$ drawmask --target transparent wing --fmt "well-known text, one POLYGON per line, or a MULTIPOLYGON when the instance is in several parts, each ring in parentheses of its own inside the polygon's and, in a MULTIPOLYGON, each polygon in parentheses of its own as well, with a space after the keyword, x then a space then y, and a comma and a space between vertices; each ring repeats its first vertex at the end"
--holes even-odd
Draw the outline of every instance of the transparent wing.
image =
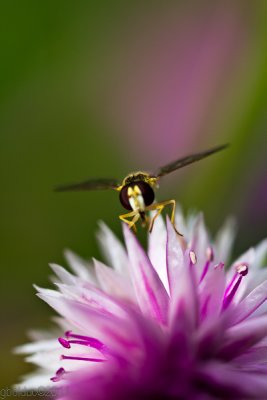
POLYGON ((211 155, 228 147, 229 145, 227 144, 223 144, 225 145, 218 146, 214 148, 198 153, 184 157, 159 168, 153 176, 157 177, 161 177, 171 172, 181 168, 186 167, 185 166, 200 160, 211 155))
POLYGON ((114 179, 107 178, 107 179, 103 178, 101 179, 90 179, 86 181, 83 182, 57 186, 54 190, 57 191, 79 191, 100 190, 111 189, 115 189, 120 186, 120 184, 118 180, 114 179))

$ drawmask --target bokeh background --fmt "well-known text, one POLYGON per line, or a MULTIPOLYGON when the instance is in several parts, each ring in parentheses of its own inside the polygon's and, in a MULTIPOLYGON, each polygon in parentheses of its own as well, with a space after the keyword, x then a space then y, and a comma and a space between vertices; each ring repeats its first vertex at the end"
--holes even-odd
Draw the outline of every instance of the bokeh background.
POLYGON ((267 134, 267 1, 261 1, 116 1, 11 0, 0 2, 0 92, 0 152, 1 212, 0 265, 1 271, 0 388, 10 387, 24 373, 32 368, 10 352, 13 347, 26 341, 26 331, 32 327, 48 327, 52 311, 35 297, 32 283, 48 286, 49 262, 63 263, 62 250, 67 247, 87 258, 100 255, 95 238, 98 220, 103 219, 120 236, 120 224, 117 217, 121 209, 116 192, 100 192, 55 194, 52 189, 55 184, 77 181, 90 177, 122 177, 130 171, 141 169, 149 170, 186 154, 229 142, 232 146, 226 151, 176 173, 163 181, 157 199, 177 198, 185 209, 202 209, 213 234, 228 215, 235 215, 239 226, 236 253, 266 237, 267 197, 266 156, 267 134))

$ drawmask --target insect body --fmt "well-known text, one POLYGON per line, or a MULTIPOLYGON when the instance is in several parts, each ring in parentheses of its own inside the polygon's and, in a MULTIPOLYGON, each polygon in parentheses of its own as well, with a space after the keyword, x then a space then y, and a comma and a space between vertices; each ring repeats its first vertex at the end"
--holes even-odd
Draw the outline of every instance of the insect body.
POLYGON ((161 177, 183 167, 206 157, 227 147, 229 145, 222 145, 203 152, 184 157, 159 168, 156 172, 151 174, 146 172, 139 171, 126 176, 121 183, 115 179, 92 179, 79 183, 56 187, 55 191, 72 191, 89 190, 114 189, 119 192, 120 201, 122 205, 128 212, 119 216, 121 220, 128 224, 129 227, 136 230, 136 223, 140 218, 143 226, 147 226, 149 231, 152 231, 155 219, 160 215, 163 209, 167 206, 171 206, 171 221, 177 233, 181 235, 175 228, 175 200, 170 200, 159 202, 155 202, 155 196, 154 191, 158 186, 159 181, 161 177), (156 211, 153 217, 150 219, 147 214, 150 211, 156 211))
POLYGON ((128 224, 131 229, 132 226, 135 230, 135 225, 139 218, 141 218, 143 227, 147 225, 150 232, 152 231, 154 222, 165 206, 170 205, 172 206, 171 220, 174 225, 175 205, 175 201, 171 200, 158 203, 154 203, 155 195, 154 191, 158 186, 158 182, 159 178, 150 175, 144 172, 135 172, 137 173, 130 174, 123 180, 122 184, 118 189, 120 192, 120 201, 124 208, 131 211, 130 212, 119 216, 120 219, 128 224), (154 210, 157 211, 151 220, 147 216, 146 212, 154 210), (127 218, 133 218, 130 220, 127 218))

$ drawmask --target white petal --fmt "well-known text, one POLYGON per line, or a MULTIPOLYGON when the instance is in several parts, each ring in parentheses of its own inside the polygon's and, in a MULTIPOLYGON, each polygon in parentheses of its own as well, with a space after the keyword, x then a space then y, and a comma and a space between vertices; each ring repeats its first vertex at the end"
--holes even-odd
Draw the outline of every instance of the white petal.
POLYGON ((48 330, 42 330, 30 329, 29 331, 28 329, 27 336, 34 342, 38 342, 42 341, 53 340, 55 336, 58 334, 60 334, 58 329, 48 330), (55 334, 55 330, 57 331, 56 335, 55 334))
POLYGON ((67 271, 62 267, 56 264, 50 264, 51 269, 52 269, 57 276, 63 283, 70 284, 75 284, 76 281, 74 276, 67 271))
POLYGON ((58 291, 50 289, 42 288, 37 285, 33 284, 35 285, 33 285, 34 287, 37 291, 37 296, 39 297, 41 296, 38 296, 39 293, 53 297, 58 298, 63 296, 58 292, 58 291))
POLYGON ((26 375, 22 378, 23 382, 19 384, 14 385, 15 390, 23 392, 36 389, 37 391, 38 387, 40 390, 45 389, 49 390, 54 388, 59 385, 58 384, 58 383, 59 382, 55 383, 50 380, 51 376, 51 372, 43 369, 39 370, 34 372, 34 373, 26 375))
POLYGON ((180 323, 179 318, 183 315, 190 323, 192 327, 195 322, 197 313, 196 300, 195 274, 193 269, 189 267, 189 260, 188 249, 184 255, 175 231, 172 224, 167 219, 167 231, 168 235, 167 242, 167 262, 168 274, 170 285, 170 290, 171 294, 169 312, 170 321, 173 327, 180 323))
POLYGON ((225 273, 223 263, 215 266, 211 265, 205 277, 199 286, 199 301, 201 317, 204 319, 208 318, 213 319, 218 318, 221 311, 223 296, 225 289, 225 273))
POLYGON ((59 334, 57 331, 58 336, 62 335, 62 332, 65 332, 69 330, 74 330, 75 327, 71 325, 71 323, 63 318, 59 316, 53 316, 52 319, 58 326, 60 331, 59 334))
POLYGON ((60 346, 60 345, 57 341, 57 347, 56 351, 37 352, 27 357, 26 357, 25 361, 36 365, 43 368, 49 369, 50 372, 51 370, 51 375, 52 375, 58 370, 61 365, 60 357, 62 353, 60 346))
POLYGON ((194 267, 195 273, 198 282, 201 276, 207 260, 207 256, 206 253, 209 246, 210 248, 210 242, 208 233, 205 224, 203 215, 204 214, 200 213, 195 221, 192 234, 191 245, 191 249, 195 252, 197 261, 194 267))
POLYGON ((107 315, 112 315, 112 314, 120 316, 124 315, 123 310, 118 301, 116 301, 115 297, 112 297, 98 289, 94 288, 88 288, 76 286, 76 287, 66 285, 62 284, 58 284, 58 286, 63 295, 64 298, 73 300, 78 301, 87 305, 91 307, 91 308, 107 315))
POLYGON ((148 238, 148 255, 153 266, 157 272, 168 293, 169 293, 169 285, 167 273, 166 262, 166 250, 167 234, 165 225, 162 216, 159 216, 156 220, 152 231, 148 238))
POLYGON ((169 299, 167 292, 156 271, 153 267, 149 259, 133 233, 129 229, 124 223, 123 230, 129 258, 131 265, 130 271, 139 305, 143 313, 161 322, 166 323, 167 319, 169 299))
POLYGON ((213 260, 217 263, 222 262, 226 263, 228 262, 231 255, 233 245, 236 234, 236 223, 234 219, 235 218, 228 218, 221 229, 218 233, 215 240, 215 260, 213 260))
POLYGON ((180 278, 183 268, 185 268, 184 261, 184 254, 176 233, 169 219, 167 219, 167 230, 168 234, 167 239, 167 254, 166 258, 169 284, 171 296, 175 296, 176 291, 179 290, 180 278))
POLYGON ((68 249, 64 251, 64 255, 70 267, 77 276, 85 280, 88 280, 89 282, 96 283, 96 279, 92 263, 90 263, 86 261, 77 255, 73 252, 68 249))
POLYGON ((243 299, 236 307, 233 314, 234 319, 233 323, 237 323, 245 319, 252 314, 255 316, 255 310, 262 311, 262 306, 265 301, 266 303, 267 297, 267 280, 265 281, 264 281, 243 299))
POLYGON ((99 223, 100 229, 97 234, 97 236, 101 250, 104 255, 107 262, 110 265, 117 271, 125 275, 128 275, 128 267, 129 261, 125 250, 122 244, 114 234, 101 220, 99 223))
POLYGON ((253 258, 250 265, 249 266, 249 272, 247 276, 246 277, 246 287, 244 293, 244 295, 246 295, 267 279, 267 268, 262 268, 265 267, 267 252, 267 240, 263 240, 254 250, 253 258))
POLYGON ((135 302, 136 300, 131 281, 124 276, 120 274, 116 271, 102 263, 94 259, 95 268, 97 277, 99 281, 100 286, 103 291, 109 294, 113 295, 130 300, 135 302))
POLYGON ((262 268, 257 270, 257 273, 251 274, 252 276, 249 277, 249 280, 246 288, 245 295, 246 295, 256 288, 263 282, 267 279, 267 268, 262 268))
POLYGON ((40 351, 47 351, 54 350, 58 348, 58 341, 54 338, 55 339, 39 341, 21 345, 15 348, 14 351, 17 354, 28 354, 40 351))
MULTIPOLYGON (((224 343, 221 344, 223 349, 236 343, 241 344, 250 349, 252 345, 257 343, 266 337, 267 331, 267 316, 261 316, 256 318, 247 319, 228 329, 226 337, 224 343)), ((240 351, 240 349, 237 345, 235 350, 240 351)))
POLYGON ((107 345, 108 347, 113 348, 113 346, 123 348, 124 352, 129 345, 129 341, 133 342, 136 335, 136 330, 133 323, 130 318, 127 318, 125 307, 122 311, 122 314, 124 311, 124 317, 116 315, 111 312, 106 312, 106 310, 93 308, 90 304, 80 302, 70 299, 62 297, 58 298, 50 296, 39 294, 39 297, 43 298, 48 304, 73 324, 77 328, 84 334, 98 339, 107 345))
POLYGON ((255 249, 255 258, 254 267, 257 269, 267 266, 267 258, 266 260, 267 254, 267 239, 264 239, 255 249))

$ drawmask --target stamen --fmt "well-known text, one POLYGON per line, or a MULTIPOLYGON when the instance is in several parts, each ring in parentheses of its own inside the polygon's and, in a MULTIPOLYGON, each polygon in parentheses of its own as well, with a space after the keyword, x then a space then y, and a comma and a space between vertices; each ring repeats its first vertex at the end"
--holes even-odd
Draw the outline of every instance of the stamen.
MULTIPOLYGON (((59 342, 64 348, 69 349, 71 348, 71 344, 74 344, 84 346, 91 347, 96 349, 102 353, 108 353, 108 349, 106 347, 102 342, 97 339, 87 336, 82 335, 74 334, 70 331, 66 331, 65 333, 66 339, 60 336, 58 339, 59 342)), ((70 360, 95 362, 97 363, 106 361, 105 359, 93 358, 89 357, 85 357, 77 355, 78 356, 73 356, 61 355, 61 360, 70 360)), ((54 377, 50 378, 53 382, 59 381, 66 372, 64 368, 59 368, 54 377)))
POLYGON ((207 261, 211 261, 210 262, 214 260, 214 252, 212 247, 208 247, 206 251, 207 261))
POLYGON ((203 269, 200 279, 200 283, 203 280, 207 273, 211 262, 214 260, 214 253, 212 248, 210 247, 209 246, 206 250, 206 262, 203 269))
POLYGON ((72 338, 71 340, 67 340, 63 338, 59 338, 59 341, 64 347, 71 348, 70 343, 84 345, 95 348, 101 351, 105 348, 105 346, 102 342, 95 338, 87 336, 77 334, 73 334, 72 331, 67 331, 66 330, 65 335, 67 339, 72 338), (69 347, 65 346, 66 343, 68 343, 69 347))
POLYGON ((61 357, 59 358, 66 360, 74 360, 96 362, 103 362, 107 360, 103 359, 91 358, 83 357, 69 356, 61 355, 61 357))
POLYGON ((236 266, 236 270, 240 275, 245 276, 247 275, 248 271, 248 265, 246 264, 240 264, 236 266))
POLYGON ((214 268, 215 270, 220 269, 222 270, 224 268, 225 264, 221 262, 220 263, 215 265, 214 268))
POLYGON ((197 262, 197 258, 195 252, 191 250, 189 253, 190 260, 193 265, 195 265, 197 262))
POLYGON ((239 264, 235 267, 236 271, 231 281, 225 291, 223 303, 222 308, 225 309, 229 306, 233 299, 244 276, 246 276, 248 272, 248 265, 245 263, 241 263, 243 264, 239 264))
POLYGON ((56 382, 60 381, 65 373, 66 373, 65 369, 61 367, 62 368, 60 368, 56 371, 56 375, 55 376, 50 378, 51 381, 56 382))
POLYGON ((65 339, 61 337, 59 337, 58 340, 61 345, 66 348, 70 348, 71 347, 68 340, 65 339))

